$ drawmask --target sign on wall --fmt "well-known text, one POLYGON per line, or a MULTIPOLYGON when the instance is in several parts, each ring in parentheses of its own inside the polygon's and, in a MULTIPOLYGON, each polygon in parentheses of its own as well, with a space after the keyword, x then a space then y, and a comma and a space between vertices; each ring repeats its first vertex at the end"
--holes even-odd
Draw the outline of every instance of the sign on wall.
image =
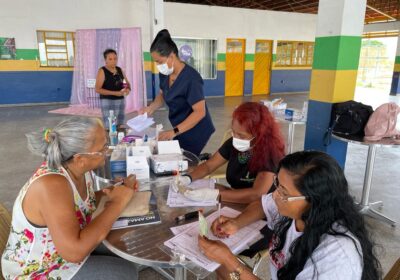
POLYGON ((0 37, 0 59, 5 60, 11 59, 16 59, 16 55, 15 38, 6 38, 0 37))

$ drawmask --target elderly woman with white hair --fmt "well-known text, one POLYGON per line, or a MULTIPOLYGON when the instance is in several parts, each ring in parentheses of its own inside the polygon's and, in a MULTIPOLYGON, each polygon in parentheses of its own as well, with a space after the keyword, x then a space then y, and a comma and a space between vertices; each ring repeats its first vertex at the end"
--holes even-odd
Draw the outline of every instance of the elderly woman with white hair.
POLYGON ((70 118, 61 122, 51 130, 47 129, 42 132, 27 134, 28 146, 31 151, 45 156, 45 160, 20 191, 14 205, 11 230, 9 238, 1 259, 2 274, 7 279, 137 279, 137 271, 134 264, 114 256, 91 255, 92 251, 105 239, 115 221, 133 196, 138 186, 133 176, 124 179, 122 186, 108 188, 96 193, 93 189, 92 170, 105 164, 105 155, 108 149, 106 133, 100 120, 91 118, 70 118), (96 203, 103 194, 109 197, 109 203, 104 211, 92 220, 92 215, 96 208, 96 203))

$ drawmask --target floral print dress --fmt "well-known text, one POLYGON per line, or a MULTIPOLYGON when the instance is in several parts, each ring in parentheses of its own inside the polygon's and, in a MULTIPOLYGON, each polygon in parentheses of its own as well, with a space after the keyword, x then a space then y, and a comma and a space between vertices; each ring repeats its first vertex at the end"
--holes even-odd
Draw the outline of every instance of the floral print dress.
POLYGON ((87 190, 87 199, 83 201, 67 171, 63 168, 57 169, 50 169, 45 161, 28 181, 21 190, 14 204, 11 229, 9 238, 1 259, 1 264, 3 275, 5 279, 31 279, 38 280, 47 279, 51 280, 66 279, 71 279, 81 267, 86 260, 80 263, 70 263, 63 259, 58 253, 49 231, 47 227, 37 227, 31 224, 25 216, 22 207, 22 203, 26 193, 32 183, 37 179, 43 176, 51 174, 58 174, 66 177, 73 191, 76 216, 82 229, 90 223, 92 214, 96 210, 92 176, 88 171, 85 175, 87 190))

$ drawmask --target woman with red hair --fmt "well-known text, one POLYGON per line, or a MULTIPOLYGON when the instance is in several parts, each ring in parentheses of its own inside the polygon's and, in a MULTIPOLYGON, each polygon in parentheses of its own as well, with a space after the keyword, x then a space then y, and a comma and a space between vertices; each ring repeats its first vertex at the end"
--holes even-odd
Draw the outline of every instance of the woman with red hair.
POLYGON ((198 166, 195 170, 188 174, 180 177, 180 184, 187 185, 193 181, 207 176, 227 162, 226 178, 231 188, 211 189, 206 188, 202 189, 188 190, 183 194, 190 199, 198 201, 217 199, 228 202, 241 203, 248 203, 260 199, 262 195, 268 193, 273 183, 273 179, 279 163, 284 156, 285 145, 280 130, 279 125, 275 122, 274 118, 265 106, 255 102, 245 102, 235 109, 233 113, 231 126, 232 130, 232 137, 228 139, 210 159, 198 166))

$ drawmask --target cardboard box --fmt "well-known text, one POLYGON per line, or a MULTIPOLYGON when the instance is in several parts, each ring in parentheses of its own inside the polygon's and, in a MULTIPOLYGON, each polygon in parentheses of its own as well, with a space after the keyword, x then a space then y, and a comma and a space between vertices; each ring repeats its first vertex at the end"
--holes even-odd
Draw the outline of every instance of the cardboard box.
POLYGON ((110 169, 112 178, 119 177, 125 177, 126 175, 126 170, 127 166, 126 159, 126 153, 125 149, 114 149, 111 155, 110 160, 110 169))

